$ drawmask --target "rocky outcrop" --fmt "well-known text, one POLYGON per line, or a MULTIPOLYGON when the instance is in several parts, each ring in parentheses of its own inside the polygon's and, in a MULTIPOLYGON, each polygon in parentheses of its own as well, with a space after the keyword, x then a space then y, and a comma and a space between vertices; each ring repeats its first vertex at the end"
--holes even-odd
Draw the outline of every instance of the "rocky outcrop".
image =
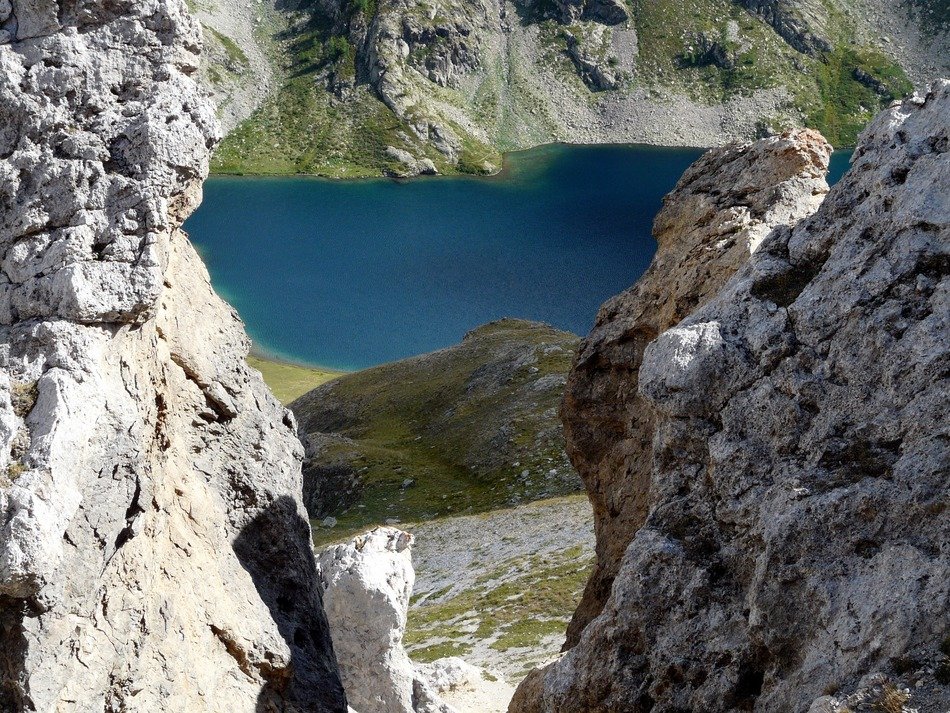
POLYGON ((318 572, 342 679, 352 706, 357 710, 378 713, 413 713, 413 666, 401 643, 406 624, 408 607, 414 581, 414 572, 411 562, 412 535, 392 528, 378 528, 346 544, 333 546, 324 551, 318 559, 318 572))
POLYGON ((652 464, 653 414, 638 391, 638 373, 646 345, 715 295, 774 227, 793 224, 815 211, 827 192, 826 176, 831 148, 816 132, 804 131, 710 151, 688 169, 672 193, 667 196, 653 228, 659 248, 651 266, 635 286, 602 306, 593 330, 582 344, 568 380, 562 412, 568 453, 585 482, 594 509, 598 561, 568 633, 567 646, 573 645, 588 622, 601 612, 629 541, 646 519, 652 464))
POLYGON ((707 32, 699 32, 692 34, 681 61, 688 66, 715 66, 725 70, 734 70, 738 62, 738 55, 736 47, 730 46, 731 42, 725 42, 720 38, 713 36, 707 32))
POLYGON ((567 44, 567 52, 574 63, 580 76, 592 91, 603 91, 618 88, 620 79, 620 72, 615 68, 619 61, 616 57, 607 55, 603 26, 595 25, 590 32, 580 36, 568 31, 564 32, 567 44))
POLYGON ((615 25, 623 23, 630 19, 630 13, 625 3, 620 0, 554 0, 554 4, 557 9, 558 20, 563 24, 572 24, 582 19, 590 20, 610 25, 615 25))
POLYGON ((825 29, 828 25, 828 8, 819 0, 733 0, 767 23, 789 44, 800 52, 811 54, 832 50, 832 45, 826 34, 825 29))
POLYGON ((357 711, 371 711, 375 713, 457 713, 441 699, 439 693, 479 686, 483 680, 483 672, 457 658, 447 658, 416 667, 410 660, 402 643, 415 576, 411 559, 412 535, 393 528, 377 528, 345 544, 332 546, 319 556, 318 565, 323 593, 342 676, 351 703, 357 711))
POLYGON ((422 175, 433 175, 437 174, 437 170, 431 159, 417 159, 407 151, 389 146, 386 150, 386 155, 394 159, 398 162, 398 168, 393 169, 389 172, 392 176, 401 178, 422 175))
MULTIPOLYGON (((654 439, 644 521, 626 548, 607 603, 569 652, 550 668, 533 673, 518 691, 511 711, 690 710, 837 711, 860 698, 860 709, 942 711, 948 703, 946 646, 950 628, 950 562, 946 495, 950 482, 950 448, 944 415, 949 407, 950 205, 945 188, 950 180, 950 82, 940 82, 928 95, 892 107, 863 134, 851 169, 810 219, 771 232, 748 262, 710 302, 649 343, 638 374, 642 404, 652 411, 654 439)), ((613 405, 617 393, 605 390, 601 400, 613 405)))
POLYGON ((309 527, 299 498, 301 449, 294 435, 294 423, 244 361, 249 343, 236 314, 212 292, 206 271, 180 226, 198 203, 217 129, 211 107, 195 85, 201 33, 180 0, 123 3, 15 1, 0 7, 13 42, 0 47, 0 605, 0 709, 7 711, 346 711, 319 593, 309 527))

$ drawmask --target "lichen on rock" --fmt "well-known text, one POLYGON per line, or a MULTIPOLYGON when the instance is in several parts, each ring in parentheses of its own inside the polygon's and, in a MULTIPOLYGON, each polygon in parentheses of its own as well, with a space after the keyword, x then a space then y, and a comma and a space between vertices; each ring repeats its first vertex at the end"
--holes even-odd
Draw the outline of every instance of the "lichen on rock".
POLYGON ((568 633, 567 647, 575 643, 584 627, 602 610, 627 545, 646 517, 652 462, 653 414, 638 391, 638 373, 645 345, 713 297, 774 227, 793 224, 813 212, 826 195, 830 145, 814 131, 796 131, 778 137, 711 150, 690 167, 664 202, 653 229, 659 248, 651 266, 635 286, 602 306, 594 329, 581 345, 567 384, 562 412, 568 453, 585 483, 593 505, 598 545, 598 563, 568 633))

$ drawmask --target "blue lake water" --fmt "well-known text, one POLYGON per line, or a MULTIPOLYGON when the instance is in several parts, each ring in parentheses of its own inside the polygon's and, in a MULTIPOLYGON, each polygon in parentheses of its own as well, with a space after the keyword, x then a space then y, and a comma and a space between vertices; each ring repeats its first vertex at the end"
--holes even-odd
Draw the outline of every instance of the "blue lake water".
MULTIPOLYGON (((402 182, 387 180, 335 181, 310 178, 212 178, 206 183, 204 203, 185 226, 208 265, 214 286, 241 314, 258 351, 275 357, 343 369, 362 368, 458 343, 468 329, 505 316, 535 319, 582 335, 590 329, 600 303, 631 285, 648 266, 655 248, 650 229, 662 198, 701 151, 633 146, 547 146, 509 156, 503 174, 493 178, 428 178, 402 182)), ((836 181, 846 166, 847 155, 837 154, 830 177, 836 181)))

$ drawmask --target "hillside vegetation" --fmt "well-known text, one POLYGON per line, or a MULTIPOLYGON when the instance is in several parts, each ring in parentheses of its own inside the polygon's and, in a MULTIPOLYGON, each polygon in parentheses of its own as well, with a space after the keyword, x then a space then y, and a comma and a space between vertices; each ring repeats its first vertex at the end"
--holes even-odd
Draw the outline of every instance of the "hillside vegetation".
POLYGON ((248 365, 260 371, 267 385, 277 398, 284 404, 288 404, 299 397, 317 387, 343 374, 344 372, 300 365, 253 355, 247 358, 248 365))
POLYGON ((339 537, 339 533, 386 521, 423 521, 451 514, 478 512, 581 490, 581 482, 567 459, 557 412, 566 378, 579 338, 542 324, 506 319, 472 331, 459 346, 340 377, 312 391, 290 404, 306 447, 304 498, 312 517, 333 526, 316 530, 317 539, 339 537))

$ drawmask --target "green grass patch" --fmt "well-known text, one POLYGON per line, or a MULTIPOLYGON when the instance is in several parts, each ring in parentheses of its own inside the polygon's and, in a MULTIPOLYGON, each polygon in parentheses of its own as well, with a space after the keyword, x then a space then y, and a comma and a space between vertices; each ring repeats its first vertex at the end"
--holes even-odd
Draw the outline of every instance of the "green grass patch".
POLYGON ((513 648, 527 648, 536 647, 540 641, 549 636, 563 634, 565 627, 565 621, 558 619, 527 619, 514 622, 505 627, 500 636, 490 644, 490 648, 500 651, 506 651, 513 648))
POLYGON ((420 648, 413 651, 412 660, 422 663, 430 663, 443 658, 450 657, 465 657, 471 652, 473 647, 469 644, 465 644, 456 642, 444 642, 420 648))
POLYGON ((392 519, 404 522, 428 520, 455 514, 482 512, 581 490, 580 480, 567 463, 561 430, 556 414, 561 395, 559 386, 537 389, 534 384, 547 375, 567 375, 578 340, 576 336, 541 325, 508 319, 479 329, 460 346, 344 376, 291 404, 299 423, 309 432, 340 434, 349 440, 326 448, 324 463, 345 462, 359 475, 364 487, 360 501, 335 515, 339 524, 331 532, 318 528, 314 536, 320 541, 392 519))
POLYGON ((277 361, 252 355, 247 358, 248 365, 261 372, 265 382, 280 402, 286 405, 311 390, 341 376, 344 372, 297 365, 285 362, 277 361))
POLYGON ((808 114, 807 125, 820 130, 831 143, 837 146, 854 145, 858 135, 872 118, 893 99, 903 97, 913 92, 913 87, 902 68, 881 53, 873 50, 845 47, 823 55, 814 65, 819 101, 808 114), (862 83, 857 77, 860 71, 884 88, 882 93, 862 83))

